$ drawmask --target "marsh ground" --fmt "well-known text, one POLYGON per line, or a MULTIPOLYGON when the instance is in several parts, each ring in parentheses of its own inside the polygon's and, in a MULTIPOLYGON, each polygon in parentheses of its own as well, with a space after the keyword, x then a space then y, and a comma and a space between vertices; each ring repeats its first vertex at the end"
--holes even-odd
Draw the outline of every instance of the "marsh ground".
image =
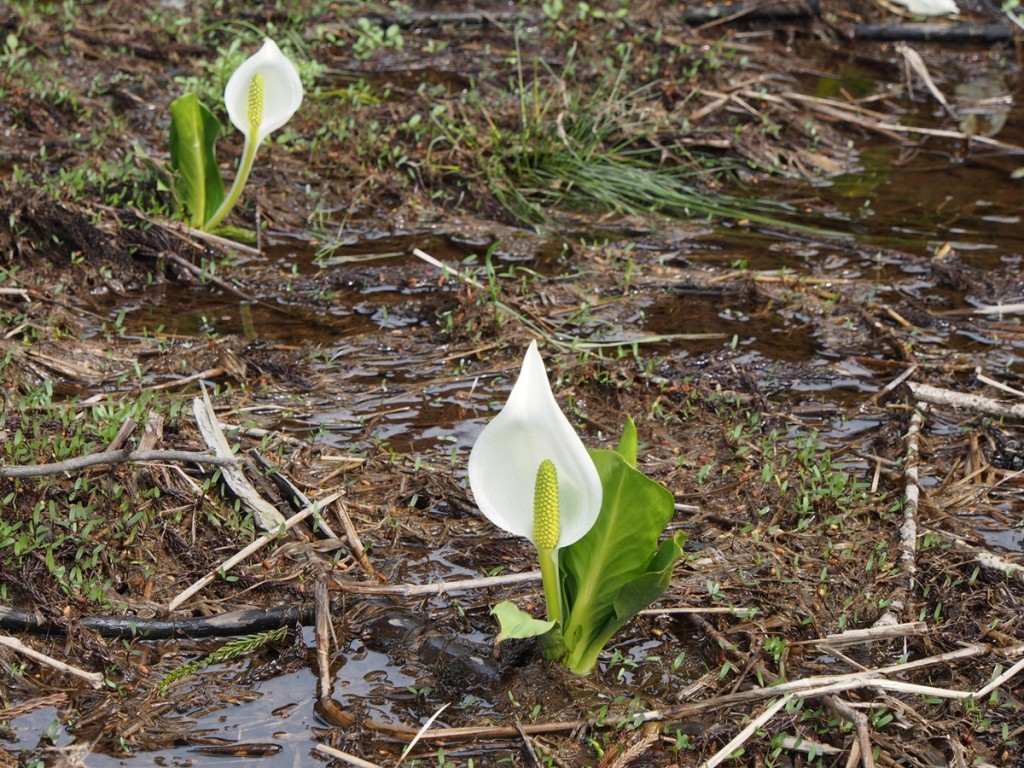
MULTIPOLYGON (((342 491, 325 515, 342 542, 301 530, 242 562, 172 613, 168 602, 255 538, 254 519, 211 466, 173 461, 106 465, 1 482, 0 576, 7 634, 105 679, 101 691, 5 649, 1 756, 12 765, 299 764, 330 759, 313 748, 321 744, 390 766, 425 719, 449 703, 406 765, 698 765, 739 736, 734 765, 1019 765, 1024 758, 1021 677, 1009 677, 975 700, 955 693, 980 690, 1023 655, 1021 444, 1022 269, 1019 75, 1012 42, 948 46, 910 42, 950 109, 940 106, 905 48, 848 36, 858 23, 914 23, 875 3, 794 4, 791 14, 698 20, 691 4, 486 3, 402 8, 336 3, 298 13, 273 6, 71 3, 2 5, 0 250, 4 465, 53 463, 120 446, 205 451, 193 408, 202 384, 259 494, 288 515, 303 504, 260 461, 311 500, 342 491), (593 675, 581 680, 539 661, 528 646, 492 656, 496 601, 540 608, 534 581, 434 595, 414 594, 436 582, 532 571, 528 547, 499 533, 476 512, 465 483, 465 461, 475 436, 505 398, 529 339, 540 338, 557 398, 591 447, 612 445, 627 415, 638 422, 642 469, 672 491, 690 545, 667 594, 613 642, 593 675), (215 109, 225 78, 267 31, 300 64, 308 97, 299 115, 264 148, 233 224, 259 234, 249 246, 211 240, 178 225, 166 167, 167 104, 193 88, 215 109), (160 684, 231 639, 111 637, 118 620, 195 619, 247 608, 288 608, 288 636, 249 641, 165 687, 160 684), (887 688, 847 677, 770 715, 745 740, 740 730, 770 706, 755 688, 784 680, 796 686, 910 661, 887 688), (312 614, 318 584, 326 586, 333 636, 328 643, 294 620, 312 614), (489 661, 477 678, 459 661, 477 652, 489 661), (411 255, 417 247, 449 265, 445 272, 411 255), (951 405, 940 398, 966 394, 983 399, 951 405), (328 654, 327 696, 317 648, 328 654), (388 618, 410 622, 389 636, 388 618)), ((228 132, 218 147, 228 178, 242 142, 228 132)), ((943 24, 1003 21, 982 4, 943 24)))

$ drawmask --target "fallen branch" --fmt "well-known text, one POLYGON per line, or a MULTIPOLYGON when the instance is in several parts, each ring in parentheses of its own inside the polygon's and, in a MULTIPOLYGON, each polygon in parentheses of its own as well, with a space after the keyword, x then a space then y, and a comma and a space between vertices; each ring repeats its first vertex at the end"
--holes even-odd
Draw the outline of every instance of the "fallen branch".
POLYGON ((940 405, 949 406, 1004 418, 1024 420, 1024 403, 1018 404, 1008 404, 981 395, 970 393, 963 393, 936 387, 930 385, 907 382, 914 396, 918 400, 940 405))
POLYGON ((235 465, 237 459, 197 452, 170 450, 136 450, 120 449, 111 451, 106 451, 57 462, 35 465, 12 465, 0 466, 0 477, 19 478, 49 476, 80 471, 93 466, 148 462, 187 462, 227 467, 235 465))
MULTIPOLYGON (((104 615, 86 616, 75 622, 105 638, 139 638, 153 640, 177 638, 199 638, 232 636, 267 631, 286 625, 309 625, 315 621, 315 607, 298 604, 287 604, 264 609, 248 609, 196 617, 147 618, 127 615, 104 615)), ((334 585, 349 593, 378 594, 405 596, 431 595, 504 585, 540 581, 540 573, 527 572, 522 574, 470 579, 427 585, 366 585, 334 579, 334 585)), ((11 631, 59 635, 65 630, 60 624, 46 620, 38 612, 28 612, 0 605, 0 628, 11 631)))
POLYGON ((471 27, 484 27, 521 24, 532 25, 538 23, 542 17, 540 13, 527 11, 477 10, 457 10, 455 11, 413 11, 392 13, 366 14, 355 17, 354 21, 358 22, 364 19, 374 25, 388 27, 393 25, 406 29, 430 29, 444 26, 471 27))
POLYGON ((888 608, 874 623, 875 627, 898 625, 905 603, 906 597, 914 588, 917 570, 916 561, 916 547, 918 528, 917 524, 920 498, 919 472, 920 454, 920 437, 927 405, 921 404, 913 411, 907 432, 904 471, 905 486, 903 512, 903 521, 900 527, 901 553, 900 559, 901 571, 900 583, 892 595, 888 608))
POLYGON ((34 660, 57 670, 80 678, 88 681, 94 689, 101 689, 104 685, 104 674, 96 672, 89 672, 57 660, 27 646, 18 639, 4 635, 0 635, 0 644, 34 660))
POLYGON ((740 19, 762 21, 809 17, 817 15, 820 9, 819 0, 790 0, 790 2, 764 3, 701 5, 684 3, 680 18, 684 23, 692 25, 699 24, 707 26, 725 23, 740 19))
POLYGON ((898 41, 975 44, 1005 41, 1013 38, 1013 31, 1003 24, 976 24, 905 23, 901 24, 857 24, 850 30, 849 35, 853 40, 866 40, 890 42, 898 41))
MULTIPOLYGON (((420 739, 431 741, 451 741, 472 739, 477 740, 504 739, 520 739, 523 732, 534 735, 572 731, 586 724, 581 721, 556 721, 548 723, 523 723, 520 727, 512 726, 474 726, 434 729, 423 734, 420 739)), ((365 729, 405 740, 414 738, 421 729, 368 719, 362 722, 365 729)))
MULTIPOLYGON (((74 623, 103 637, 112 638, 158 640, 177 638, 198 639, 212 637, 226 637, 256 633, 276 629, 282 626, 307 625, 314 620, 314 609, 310 606, 288 604, 265 609, 250 609, 226 612, 208 616, 173 618, 145 618, 129 615, 98 615, 82 617, 74 623)), ((37 613, 32 613, 0 605, 0 628, 11 631, 30 632, 47 635, 62 634, 67 628, 59 623, 46 620, 37 613)))

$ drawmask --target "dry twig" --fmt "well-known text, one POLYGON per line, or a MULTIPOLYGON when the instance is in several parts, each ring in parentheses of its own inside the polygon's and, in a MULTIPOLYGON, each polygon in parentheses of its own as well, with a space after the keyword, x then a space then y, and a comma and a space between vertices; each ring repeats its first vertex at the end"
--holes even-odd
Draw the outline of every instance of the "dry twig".
POLYGON ((168 606, 168 611, 172 612, 182 604, 214 580, 218 575, 227 571, 272 541, 278 538, 280 534, 293 527, 318 511, 321 506, 331 503, 340 496, 341 492, 337 492, 315 502, 286 520, 278 529, 268 532, 241 550, 212 571, 194 583, 171 601, 168 606))
POLYGON ((0 466, 0 477, 19 478, 49 476, 80 471, 94 466, 136 462, 186 462, 215 465, 224 468, 232 466, 238 462, 232 457, 225 457, 196 452, 169 450, 136 450, 120 449, 92 454, 63 461, 37 465, 12 465, 0 466))
POLYGON ((452 592, 531 582, 541 581, 541 573, 537 571, 478 578, 457 580, 427 584, 402 584, 392 585, 370 584, 352 581, 333 576, 333 583, 343 591, 360 594, 394 595, 406 597, 429 595, 438 595, 452 592))
POLYGON ((930 385, 907 382, 914 396, 918 400, 940 405, 949 406, 1004 418, 1024 420, 1024 403, 1016 404, 1008 404, 983 396, 971 393, 963 393, 936 387, 930 385))
POLYGON ((900 528, 901 550, 901 583, 894 592, 888 608, 874 623, 875 627, 898 624, 905 605, 906 598, 913 589, 916 579, 916 549, 920 493, 919 478, 920 446, 920 437, 927 405, 921 403, 913 412, 907 432, 906 456, 904 465, 905 493, 903 512, 903 521, 900 528))
POLYGON ((102 673, 86 671, 58 660, 29 647, 17 639, 6 635, 0 635, 0 644, 34 660, 57 670, 80 678, 88 681, 93 688, 98 690, 104 687, 104 677, 102 673))
POLYGON ((367 555, 357 530, 354 525, 343 501, 339 499, 333 508, 343 528, 352 553, 366 574, 371 577, 376 577, 376 570, 367 555))

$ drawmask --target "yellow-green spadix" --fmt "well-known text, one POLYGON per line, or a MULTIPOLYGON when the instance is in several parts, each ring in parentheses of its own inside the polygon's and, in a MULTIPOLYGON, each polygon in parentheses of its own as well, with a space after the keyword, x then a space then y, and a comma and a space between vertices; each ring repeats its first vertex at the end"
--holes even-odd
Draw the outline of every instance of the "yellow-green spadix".
POLYGON ((599 515, 602 499, 601 481, 590 455, 554 398, 536 342, 532 342, 526 352, 518 378, 503 409, 486 425, 472 448, 468 466, 469 479, 478 507, 491 522, 509 532, 526 538, 538 546, 534 515, 535 489, 538 485, 538 472, 543 462, 550 461, 554 466, 557 484, 559 518, 555 546, 549 547, 550 541, 539 542, 546 549, 556 549, 572 544, 590 530, 599 515))
POLYGON ((236 204, 251 169, 257 148, 270 134, 283 126, 295 114, 302 102, 304 93, 299 74, 295 66, 282 52, 274 41, 267 38, 258 52, 244 61, 228 80, 224 94, 226 108, 231 122, 244 136, 244 148, 238 171, 230 191, 219 208, 204 225, 204 229, 211 230, 218 225, 236 204))

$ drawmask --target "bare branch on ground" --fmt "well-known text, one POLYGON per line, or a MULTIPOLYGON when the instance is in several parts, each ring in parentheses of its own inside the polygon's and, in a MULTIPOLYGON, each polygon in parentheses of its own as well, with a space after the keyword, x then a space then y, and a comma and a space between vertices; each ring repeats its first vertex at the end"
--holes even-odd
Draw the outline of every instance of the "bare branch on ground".
POLYGON ((95 689, 101 689, 104 684, 104 674, 96 672, 89 672, 60 661, 29 647, 17 639, 6 635, 0 635, 0 644, 36 661, 57 670, 80 678, 87 681, 95 689))

